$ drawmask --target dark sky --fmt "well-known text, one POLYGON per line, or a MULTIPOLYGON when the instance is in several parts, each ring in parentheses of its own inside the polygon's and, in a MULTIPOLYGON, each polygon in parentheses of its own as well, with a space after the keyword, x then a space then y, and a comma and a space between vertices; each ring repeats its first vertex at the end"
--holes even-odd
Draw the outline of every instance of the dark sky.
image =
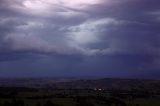
POLYGON ((62 76, 71 77, 69 76, 78 77, 96 76, 101 77, 121 77, 144 78, 160 78, 160 0, 0 0, 0 77, 31 77, 54 76, 52 77, 62 76))

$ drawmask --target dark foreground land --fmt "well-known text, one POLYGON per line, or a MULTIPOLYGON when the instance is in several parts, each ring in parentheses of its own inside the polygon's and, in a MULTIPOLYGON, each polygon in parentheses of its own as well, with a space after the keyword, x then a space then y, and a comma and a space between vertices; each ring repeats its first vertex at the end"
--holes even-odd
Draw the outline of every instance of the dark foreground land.
MULTIPOLYGON (((152 80, 132 80, 112 79, 103 79, 99 80, 79 80, 63 82, 53 83, 51 84, 47 83, 44 87, 44 85, 40 87, 30 87, 32 86, 27 87, 21 86, 23 85, 16 87, 6 86, 7 84, 4 86, 6 87, 0 87, 0 106, 160 106, 160 81, 152 80)), ((36 84, 33 81, 32 84, 36 84)))

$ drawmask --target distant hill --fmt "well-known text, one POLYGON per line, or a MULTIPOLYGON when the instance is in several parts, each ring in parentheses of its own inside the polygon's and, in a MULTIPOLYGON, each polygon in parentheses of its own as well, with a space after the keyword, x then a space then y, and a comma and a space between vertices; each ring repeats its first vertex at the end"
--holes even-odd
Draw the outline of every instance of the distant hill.
POLYGON ((160 80, 152 80, 134 79, 127 79, 113 78, 95 79, 85 79, 67 78, 39 78, 31 79, 33 78, 26 79, 28 78, 23 79, 23 78, 21 79, 0 79, 0 86, 3 87, 21 87, 38 88, 56 89, 107 89, 130 90, 136 89, 141 90, 142 88, 143 92, 145 90, 149 90, 154 91, 152 90, 159 91, 160 91, 160 80))
POLYGON ((79 80, 68 82, 64 82, 58 83, 52 86, 56 86, 55 85, 60 88, 64 88, 77 89, 92 89, 96 88, 107 89, 121 89, 123 90, 128 89, 126 90, 131 89, 146 89, 150 90, 155 89, 153 90, 158 89, 160 89, 160 80, 151 80, 135 79, 119 79, 109 78, 104 78, 106 79, 89 80, 79 80))

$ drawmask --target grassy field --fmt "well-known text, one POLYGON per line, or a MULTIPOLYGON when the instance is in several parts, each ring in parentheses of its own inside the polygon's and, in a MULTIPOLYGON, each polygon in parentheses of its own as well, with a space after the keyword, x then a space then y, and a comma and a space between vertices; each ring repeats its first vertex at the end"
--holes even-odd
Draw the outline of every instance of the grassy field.
POLYGON ((138 93, 131 93, 128 91, 123 92, 119 91, 118 93, 111 90, 111 91, 102 90, 102 91, 87 89, 89 90, 72 90, 58 90, 52 89, 54 90, 38 89, 32 89, 34 90, 23 88, 18 88, 22 90, 12 90, 16 88, 10 88, 6 90, 6 89, 0 91, 0 106, 160 106, 160 96, 156 94, 150 94, 146 95, 138 93))

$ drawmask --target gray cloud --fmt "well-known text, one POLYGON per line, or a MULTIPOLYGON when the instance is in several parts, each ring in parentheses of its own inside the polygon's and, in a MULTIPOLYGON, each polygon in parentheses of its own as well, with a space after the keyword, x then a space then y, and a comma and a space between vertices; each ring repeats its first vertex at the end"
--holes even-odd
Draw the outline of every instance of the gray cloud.
MULTIPOLYGON (((160 9, 158 0, 153 1, 149 0, 136 0, 132 1, 126 0, 117 1, 109 0, 99 0, 77 1, 73 0, 69 1, 65 0, 11 0, 0 0, 0 54, 1 52, 0 61, 7 61, 9 65, 11 65, 10 60, 14 61, 15 69, 18 69, 17 64, 22 61, 26 64, 32 59, 31 57, 36 57, 36 61, 34 65, 29 67, 34 67, 44 64, 45 69, 49 70, 51 68, 64 71, 66 67, 73 71, 80 67, 79 71, 82 75, 83 70, 101 69, 101 73, 107 73, 106 70, 111 70, 114 72, 107 72, 111 74, 115 72, 120 73, 115 70, 131 70, 130 72, 122 71, 122 73, 129 73, 134 70, 144 70, 159 70, 160 57, 160 41, 159 43, 160 33, 159 29, 160 27, 160 17, 159 13, 160 9), (56 58, 56 60, 61 62, 63 69, 58 66, 51 67, 50 63, 59 64, 54 61, 54 62, 49 58, 53 59, 56 58), (68 61, 75 63, 75 65, 67 64, 68 61), (114 64, 119 64, 117 69, 114 68, 114 64), (97 67, 92 67, 90 66, 97 64, 97 67), (91 68, 80 68, 89 66, 91 68), (63 59, 58 60, 62 55, 63 59), (24 59, 29 58, 29 61, 24 59), (120 64, 121 60, 123 64, 120 64)), ((4 63, 3 62, 3 70, 10 70, 4 67, 4 63)), ((136 71, 135 74, 142 74, 136 71)), ((38 68, 32 68, 34 69, 38 70, 38 68)), ((91 72, 89 70, 86 74, 91 72)), ((96 70, 95 73, 99 73, 96 70)), ((0 69, 2 66, 1 62, 0 69)))

